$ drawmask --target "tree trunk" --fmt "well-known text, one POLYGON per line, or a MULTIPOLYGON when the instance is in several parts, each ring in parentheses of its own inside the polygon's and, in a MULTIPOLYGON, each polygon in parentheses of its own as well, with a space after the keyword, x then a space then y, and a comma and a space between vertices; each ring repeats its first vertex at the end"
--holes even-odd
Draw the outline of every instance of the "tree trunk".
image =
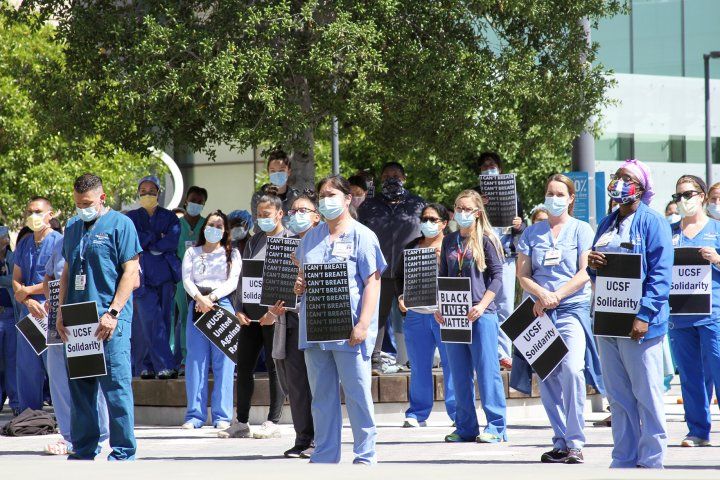
POLYGON ((294 150, 292 157, 292 176, 290 181, 293 186, 301 191, 306 188, 314 189, 315 181, 314 135, 314 131, 311 127, 304 131, 303 137, 303 141, 307 146, 306 151, 294 150))

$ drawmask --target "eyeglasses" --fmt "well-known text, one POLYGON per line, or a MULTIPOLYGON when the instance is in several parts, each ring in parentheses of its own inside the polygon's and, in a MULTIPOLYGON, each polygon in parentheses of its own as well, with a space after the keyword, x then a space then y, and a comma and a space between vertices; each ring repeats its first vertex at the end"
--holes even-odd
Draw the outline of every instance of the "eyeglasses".
POLYGON ((627 174, 620 175, 614 174, 610 176, 611 180, 621 180, 625 183, 638 183, 636 180, 627 174))
POLYGON ((688 200, 692 198, 697 195, 700 195, 702 192, 690 190, 681 193, 677 193, 672 195, 672 199, 676 202, 680 201, 681 198, 688 200))
POLYGON ((317 211, 316 210, 303 207, 296 209, 292 209, 288 211, 288 214, 292 216, 297 214, 298 213, 304 214, 311 213, 317 213, 317 211))
POLYGON ((473 213, 479 210, 480 209, 475 208, 465 207, 455 207, 454 211, 457 213, 473 213))
POLYGON ((442 222, 442 219, 434 217, 421 217, 421 222, 423 223, 430 222, 434 223, 438 223, 442 222))

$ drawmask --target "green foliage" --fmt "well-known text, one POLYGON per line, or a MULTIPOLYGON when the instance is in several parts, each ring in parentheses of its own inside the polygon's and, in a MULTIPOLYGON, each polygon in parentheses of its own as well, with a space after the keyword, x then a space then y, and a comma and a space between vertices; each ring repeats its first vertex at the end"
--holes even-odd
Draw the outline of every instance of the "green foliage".
POLYGON ((6 4, 0 4, 0 114, 0 168, 2 183, 0 191, 0 222, 17 226, 22 222, 24 209, 29 198, 35 195, 47 196, 66 217, 73 215, 72 186, 76 177, 88 171, 101 175, 107 192, 116 205, 132 199, 136 193, 136 180, 149 172, 164 173, 164 163, 147 154, 132 154, 116 147, 96 135, 80 135, 70 138, 61 134, 53 121, 54 115, 46 101, 51 97, 60 95, 72 87, 64 80, 65 68, 63 46, 55 40, 53 27, 37 24, 33 30, 28 24, 16 22, 6 4))

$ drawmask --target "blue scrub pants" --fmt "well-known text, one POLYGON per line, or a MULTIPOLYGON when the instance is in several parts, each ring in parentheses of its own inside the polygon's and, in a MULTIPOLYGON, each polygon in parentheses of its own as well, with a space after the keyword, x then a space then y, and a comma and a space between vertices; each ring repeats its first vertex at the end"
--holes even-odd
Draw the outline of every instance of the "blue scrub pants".
POLYGON ((586 397, 586 385, 584 373, 586 348, 586 339, 585 332, 579 320, 570 314, 561 317, 559 312, 555 325, 568 348, 569 353, 550 375, 540 383, 541 399, 553 429, 553 448, 561 450, 576 449, 582 449, 585 443, 584 426, 584 408, 586 397))
MULTIPOLYGON (((233 414, 233 401, 234 373, 235 363, 229 358, 202 333, 193 323, 194 300, 189 305, 186 327, 187 350, 186 365, 186 393, 188 404, 185 418, 186 422, 191 421, 198 428, 202 427, 207 419, 208 376, 210 364, 212 365, 213 379, 213 390, 211 398, 211 412, 213 425, 220 421, 231 422, 233 414)), ((233 310, 230 300, 226 297, 219 301, 219 305, 231 311, 233 310)))
MULTIPOLYGON (((16 375, 18 399, 18 407, 21 412, 28 408, 35 410, 42 410, 45 397, 44 390, 44 385, 46 374, 45 360, 46 352, 39 356, 35 352, 23 335, 17 332, 16 337, 16 375)), ((29 312, 26 306, 21 307, 21 314, 18 320, 27 316, 29 312)))
POLYGON ((716 389, 720 388, 720 322, 711 324, 672 329, 668 332, 671 338, 672 354, 677 364, 680 375, 682 396, 684 401, 685 419, 689 429, 689 435, 709 441, 711 426, 710 398, 705 378, 708 370, 716 389))
POLYGON ((498 333, 498 322, 496 313, 486 313, 472 323, 472 344, 446 343, 446 349, 456 397, 456 433, 465 440, 474 441, 479 434, 479 427, 475 404, 474 377, 477 373, 478 388, 483 409, 488 423, 484 431, 499 436, 507 442, 506 425, 506 400, 497 357, 498 333))
MULTIPOLYGON (((153 371, 157 373, 163 370, 175 369, 176 363, 171 352, 169 340, 169 329, 175 303, 174 299, 176 284, 172 282, 167 282, 157 286, 144 285, 142 294, 135 299, 135 304, 138 308, 137 312, 144 338, 148 340, 145 344, 148 349, 153 371)), ((145 358, 145 354, 135 357, 136 361, 145 358)))
MULTIPOLYGON (((513 257, 506 257, 503 264, 502 285, 494 300, 497 310, 497 319, 500 325, 511 315, 515 308, 516 259, 513 257)), ((497 347, 498 359, 507 358, 512 358, 512 342, 509 338, 500 328, 498 331, 498 345, 497 347)))
POLYGON ((132 385, 130 346, 131 324, 120 320, 111 339, 104 342, 104 347, 107 372, 105 376, 70 380, 69 385, 72 403, 74 407, 71 412, 71 433, 73 441, 74 453, 67 458, 72 459, 92 460, 96 456, 98 444, 100 440, 100 427, 98 423, 98 389, 101 389, 107 403, 111 452, 107 460, 134 460, 137 447, 134 432, 134 407, 132 385))
POLYGON ((377 433, 374 418, 374 409, 371 391, 371 360, 356 352, 325 350, 317 348, 305 349, 305 359, 312 396, 312 411, 315 433, 315 450, 310 459, 311 463, 339 463, 341 458, 342 413, 339 386, 341 382, 345 397, 345 403, 353 434, 355 459, 353 463, 374 464, 376 460, 375 446, 377 433))
POLYGON ((445 345, 440 341, 440 328, 433 314, 422 314, 409 310, 406 315, 404 323, 405 341, 411 368, 410 374, 409 407, 405 413, 406 417, 414 418, 420 422, 426 421, 432 411, 434 400, 434 382, 432 371, 435 349, 439 350, 443 371, 445 407, 450 419, 454 422, 456 409, 454 389, 452 383, 452 376, 448 363, 445 345))
POLYGON ((649 468, 662 468, 667 442, 667 438, 663 397, 663 349, 662 344, 664 336, 659 336, 639 343, 629 338, 620 338, 598 337, 598 345, 604 381, 612 415, 612 431, 614 443, 610 468, 635 468, 639 466, 649 468))
POLYGON ((18 409, 19 405, 16 376, 16 364, 17 336, 14 312, 12 307, 6 307, 0 315, 0 403, 7 397, 11 409, 18 409))

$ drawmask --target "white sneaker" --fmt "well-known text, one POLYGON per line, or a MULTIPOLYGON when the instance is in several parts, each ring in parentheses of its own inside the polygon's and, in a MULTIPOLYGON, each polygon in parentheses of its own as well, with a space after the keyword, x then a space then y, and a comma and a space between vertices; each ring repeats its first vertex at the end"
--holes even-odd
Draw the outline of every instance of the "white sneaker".
POLYGON ((270 421, 265 421, 258 430, 253 433, 253 438, 258 439, 281 438, 281 433, 278 425, 270 421))
POLYGON ((419 422, 416 418, 410 417, 406 417, 403 424, 403 428, 411 428, 424 427, 427 425, 425 421, 419 422))
POLYGON ((196 428, 194 423, 192 421, 188 421, 181 425, 181 427, 182 429, 193 430, 196 428))
POLYGON ((214 428, 222 430, 228 429, 230 426, 231 425, 230 422, 226 421, 219 421, 215 424, 214 428))
POLYGON ((706 447, 711 446, 710 440, 703 439, 693 436, 686 436, 681 443, 681 447, 706 447))
POLYGON ((236 423, 232 424, 227 428, 218 432, 217 434, 218 438, 250 438, 252 437, 248 423, 236 423))

